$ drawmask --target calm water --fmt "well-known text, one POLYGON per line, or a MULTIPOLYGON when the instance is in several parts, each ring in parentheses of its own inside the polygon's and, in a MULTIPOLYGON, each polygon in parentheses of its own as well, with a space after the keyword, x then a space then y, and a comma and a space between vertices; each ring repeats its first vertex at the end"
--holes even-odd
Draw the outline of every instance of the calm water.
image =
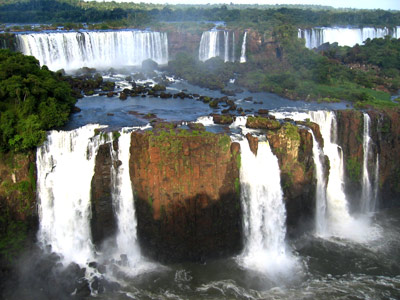
MULTIPOLYGON (((158 118, 168 121, 195 121, 198 117, 208 115, 212 113, 220 113, 225 107, 221 106, 217 109, 213 109, 203 102, 193 99, 162 99, 150 96, 143 97, 130 97, 126 100, 122 101, 116 96, 109 98, 105 96, 94 95, 87 97, 78 100, 76 105, 83 110, 79 113, 72 115, 71 120, 64 129, 73 129, 91 123, 96 123, 113 127, 120 127, 143 126, 149 122, 141 116, 128 113, 133 111, 144 115, 148 113, 152 113, 156 114, 158 118)), ((243 108, 249 115, 261 109, 292 111, 302 110, 335 109, 345 109, 348 103, 325 103, 321 104, 303 101, 294 101, 286 99, 270 93, 253 93, 244 91, 228 98, 235 101, 236 105, 243 108), (253 100, 244 100, 250 96, 253 100)), ((218 91, 214 91, 196 86, 190 84, 182 80, 174 80, 167 88, 167 92, 173 94, 183 90, 187 93, 216 98, 226 96, 218 91)), ((116 82, 116 86, 120 86, 115 91, 120 91, 125 88, 131 88, 131 85, 123 79, 128 75, 115 75, 111 77, 104 77, 105 80, 111 80, 116 82)), ((234 84, 229 87, 235 89, 234 84)))

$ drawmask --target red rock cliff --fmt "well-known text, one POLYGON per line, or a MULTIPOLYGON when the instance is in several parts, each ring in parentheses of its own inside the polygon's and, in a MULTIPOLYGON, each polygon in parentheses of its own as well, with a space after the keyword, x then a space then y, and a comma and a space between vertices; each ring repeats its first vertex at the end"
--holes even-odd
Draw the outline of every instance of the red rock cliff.
POLYGON ((237 253, 241 248, 241 209, 239 195, 239 168, 240 162, 239 145, 231 142, 229 137, 200 131, 192 131, 169 129, 162 129, 149 132, 133 132, 131 143, 130 173, 134 188, 138 225, 138 235, 144 254, 161 261, 173 261, 190 260, 195 261, 237 253))

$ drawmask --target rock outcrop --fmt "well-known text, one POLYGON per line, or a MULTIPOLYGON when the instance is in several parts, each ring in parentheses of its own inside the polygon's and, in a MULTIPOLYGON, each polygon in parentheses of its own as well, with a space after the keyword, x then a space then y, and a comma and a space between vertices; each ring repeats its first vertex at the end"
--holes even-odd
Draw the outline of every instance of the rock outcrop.
POLYGON ((144 254, 160 261, 198 261, 238 253, 242 246, 242 231, 239 176, 240 157, 239 144, 231 142, 229 136, 199 131, 190 131, 165 128, 146 132, 132 132, 130 168, 131 179, 134 187, 138 226, 138 237, 144 254))
POLYGON ((113 163, 111 153, 113 145, 110 143, 105 143, 107 144, 100 145, 98 151, 95 162, 95 169, 91 184, 91 201, 92 215, 91 220, 92 242, 98 247, 100 247, 102 242, 109 238, 114 237, 117 228, 114 210, 113 208, 112 191, 112 165, 113 163))
POLYGON ((313 224, 315 208, 315 186, 314 165, 312 148, 313 142, 312 135, 305 129, 300 129, 287 121, 279 130, 268 130, 267 137, 273 152, 277 157, 279 162, 281 173, 281 183, 284 195, 287 213, 287 220, 288 232, 290 235, 314 228, 313 224))
POLYGON ((379 208, 398 207, 400 206, 400 161, 399 157, 400 141, 400 110, 396 109, 380 111, 369 111, 368 113, 371 118, 371 136, 379 156, 379 208))
POLYGON ((345 192, 353 210, 357 210, 360 206, 361 192, 362 188, 361 183, 362 179, 363 153, 363 116, 362 112, 354 110, 342 110, 336 112, 337 122, 337 142, 341 147, 343 152, 345 183, 345 192))

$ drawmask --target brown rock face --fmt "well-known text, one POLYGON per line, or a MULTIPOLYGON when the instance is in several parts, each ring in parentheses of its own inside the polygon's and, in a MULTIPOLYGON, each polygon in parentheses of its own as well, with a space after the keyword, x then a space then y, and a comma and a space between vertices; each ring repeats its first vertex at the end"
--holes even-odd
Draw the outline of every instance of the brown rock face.
POLYGON ((7 219, 17 221, 27 221, 32 218, 36 218, 36 177, 35 152, 30 152, 26 154, 0 153, 0 226, 0 231, 5 228, 3 222, 7 222, 7 219))
POLYGON ((257 155, 258 149, 258 139, 257 137, 253 137, 250 133, 247 133, 246 136, 247 139, 249 144, 250 150, 254 153, 252 154, 257 155))
POLYGON ((301 129, 290 123, 285 123, 278 131, 267 131, 267 137, 273 152, 277 157, 279 162, 281 173, 281 184, 283 189, 287 213, 287 223, 289 235, 313 228, 313 224, 315 207, 315 187, 314 166, 312 148, 313 143, 312 136, 307 130, 301 129))
POLYGON ((379 199, 380 197, 379 207, 382 208, 400 206, 400 157, 399 153, 400 145, 400 110, 387 110, 385 111, 372 111, 368 112, 371 119, 371 135, 379 155, 379 199))
POLYGON ((106 144, 100 145, 95 162, 95 170, 91 185, 91 201, 92 211, 91 226, 93 242, 98 248, 104 240, 114 236, 116 231, 116 221, 113 207, 112 196, 112 183, 111 179, 112 173, 112 159, 111 154, 112 146, 111 142, 106 144))
POLYGON ((182 52, 189 53, 193 53, 194 56, 198 55, 198 51, 200 43, 201 37, 202 32, 196 33, 187 32, 181 31, 173 31, 168 33, 169 56, 172 58, 175 58, 176 54, 182 52))
POLYGON ((161 261, 197 261, 237 253, 242 247, 241 209, 239 195, 239 168, 240 160, 238 143, 231 144, 229 137, 224 135, 218 135, 205 132, 193 134, 189 131, 169 130, 164 129, 152 132, 133 132, 131 144, 130 174, 134 186, 138 225, 138 237, 144 254, 161 261))
POLYGON ((341 147, 343 151, 345 178, 345 190, 347 197, 352 209, 356 209, 361 205, 360 201, 361 197, 361 182, 362 176, 363 154, 363 116, 362 112, 354 110, 343 110, 336 112, 337 120, 337 142, 341 147))

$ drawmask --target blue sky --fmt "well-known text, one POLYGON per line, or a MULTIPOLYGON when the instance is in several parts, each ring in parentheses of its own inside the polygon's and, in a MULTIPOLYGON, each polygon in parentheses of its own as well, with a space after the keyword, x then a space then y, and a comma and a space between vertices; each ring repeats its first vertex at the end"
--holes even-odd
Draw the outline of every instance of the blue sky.
MULTIPOLYGON (((400 10, 400 0, 337 0, 331 1, 333 0, 260 0, 256 1, 252 0, 248 1, 240 0, 232 0, 228 1, 220 0, 215 1, 211 0, 141 0, 137 1, 127 0, 114 0, 120 2, 137 2, 154 3, 158 3, 165 4, 163 3, 176 4, 180 3, 195 4, 204 4, 211 3, 209 4, 225 3, 246 4, 254 3, 255 4, 315 4, 332 6, 337 8, 340 7, 363 8, 370 9, 389 9, 400 10)), ((101 1, 103 0, 96 0, 101 1)))

